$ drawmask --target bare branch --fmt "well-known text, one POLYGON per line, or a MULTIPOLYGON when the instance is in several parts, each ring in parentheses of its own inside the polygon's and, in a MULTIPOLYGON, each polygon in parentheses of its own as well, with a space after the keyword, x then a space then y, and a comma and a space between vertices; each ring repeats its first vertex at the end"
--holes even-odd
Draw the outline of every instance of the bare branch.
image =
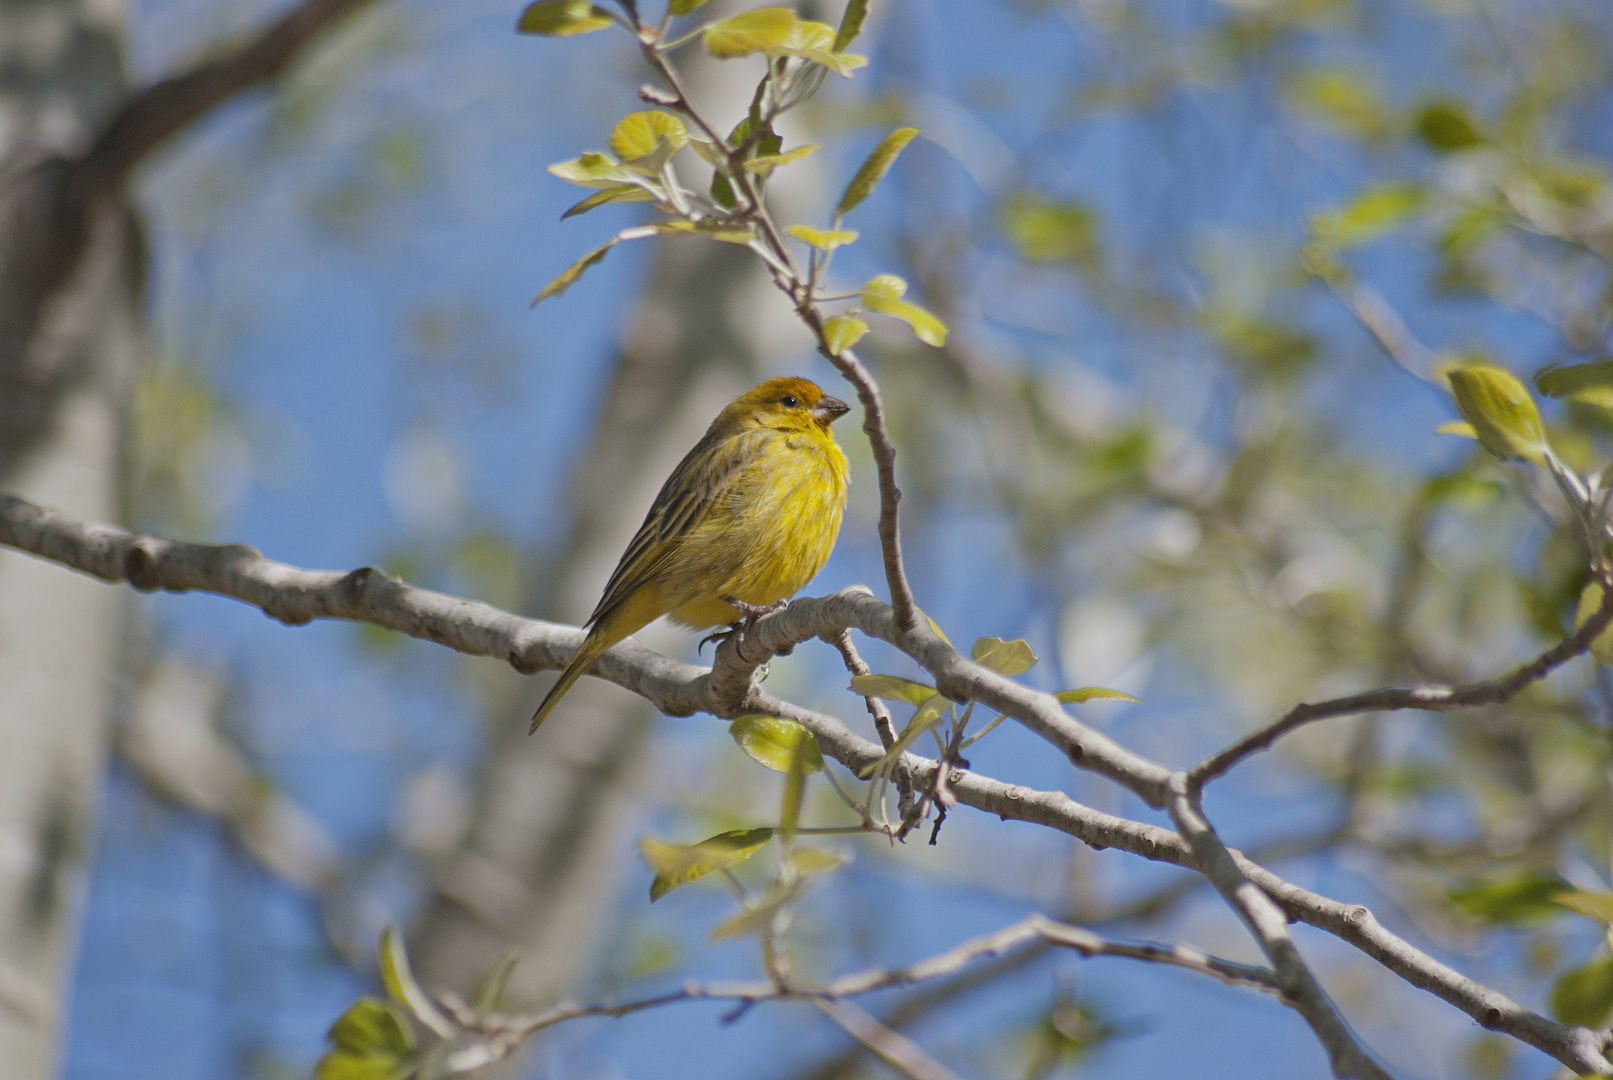
POLYGON ((884 1026, 864 1010, 848 1002, 819 1000, 815 1003, 821 1011, 870 1050, 889 1066, 915 1080, 959 1080, 956 1074, 932 1058, 920 1047, 905 1036, 884 1026))
POLYGON ((1313 704, 1300 703, 1279 719, 1249 735, 1195 766, 1187 775, 1190 792, 1197 792, 1207 783, 1227 773, 1247 757, 1269 748, 1277 739, 1305 725, 1323 719, 1362 713, 1406 710, 1443 711, 1503 703, 1566 662, 1586 652, 1592 642, 1613 622, 1613 591, 1608 591, 1601 608, 1574 633, 1502 678, 1472 683, 1458 688, 1429 686, 1405 689, 1387 688, 1313 704))
POLYGON ((1335 1076, 1374 1080, 1389 1080, 1389 1075, 1361 1046, 1322 989, 1288 933, 1286 915, 1270 897, 1249 880, 1215 832, 1189 790, 1185 774, 1173 778, 1170 812, 1182 835, 1191 846, 1200 869, 1243 920, 1273 964, 1285 1000, 1300 1012, 1327 1050, 1335 1076))

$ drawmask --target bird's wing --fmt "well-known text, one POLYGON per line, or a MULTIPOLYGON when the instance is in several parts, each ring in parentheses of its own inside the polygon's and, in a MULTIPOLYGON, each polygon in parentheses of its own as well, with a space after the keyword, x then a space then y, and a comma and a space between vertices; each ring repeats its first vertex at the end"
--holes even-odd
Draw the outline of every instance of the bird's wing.
POLYGON ((679 541, 700 524, 739 472, 763 453, 769 431, 748 431, 740 434, 708 435, 695 446, 667 479, 641 526, 618 563, 595 610, 587 622, 596 623, 653 576, 675 550, 679 541))

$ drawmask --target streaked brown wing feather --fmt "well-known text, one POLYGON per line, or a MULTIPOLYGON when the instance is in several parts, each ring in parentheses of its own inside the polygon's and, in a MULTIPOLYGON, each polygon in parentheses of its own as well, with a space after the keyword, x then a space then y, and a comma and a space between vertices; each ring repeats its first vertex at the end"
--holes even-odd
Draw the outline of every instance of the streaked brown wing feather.
POLYGON ((664 484, 645 519, 622 556, 587 624, 599 621, 662 568, 683 537, 699 525, 739 471, 762 454, 769 431, 750 431, 719 435, 709 432, 683 459, 664 484))

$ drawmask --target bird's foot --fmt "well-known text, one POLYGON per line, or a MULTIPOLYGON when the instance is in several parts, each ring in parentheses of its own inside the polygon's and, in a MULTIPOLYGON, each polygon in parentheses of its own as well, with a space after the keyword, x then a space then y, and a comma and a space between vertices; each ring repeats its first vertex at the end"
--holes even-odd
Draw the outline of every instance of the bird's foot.
POLYGON ((719 597, 721 601, 728 604, 745 616, 745 628, 749 628, 755 621, 764 616, 781 611, 789 606, 789 601, 784 598, 767 605, 753 605, 731 596, 724 595, 719 597))
MULTIPOLYGON (((727 595, 718 598, 733 607, 744 616, 743 620, 729 625, 727 629, 710 634, 701 640, 697 648, 697 655, 701 652, 706 644, 714 641, 720 643, 732 638, 736 639, 736 645, 742 649, 746 634, 761 617, 784 610, 788 605, 788 600, 780 600, 768 605, 753 605, 727 595)), ((776 655, 789 655, 793 650, 793 646, 778 651, 776 655)))

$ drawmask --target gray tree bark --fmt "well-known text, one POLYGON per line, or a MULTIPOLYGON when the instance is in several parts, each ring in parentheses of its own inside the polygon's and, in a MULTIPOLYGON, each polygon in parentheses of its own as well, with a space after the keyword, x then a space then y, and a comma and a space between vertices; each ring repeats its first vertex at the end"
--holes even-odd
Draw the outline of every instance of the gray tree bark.
MULTIPOLYGON (((11 1078, 45 1077, 54 1074, 79 909, 91 851, 96 795, 105 757, 107 721, 115 694, 118 627, 126 599, 14 552, 0 553, 0 742, 7 750, 0 758, 0 1060, 11 1078)), ((0 485, 29 499, 115 520, 122 518, 120 468, 125 408, 138 356, 138 248, 127 214, 110 202, 88 217, 83 256, 61 289, 43 306, 35 332, 0 365, 0 485)), ((0 215, 6 227, 31 204, 22 191, 51 179, 54 157, 81 153, 124 95, 122 3, 117 0, 9 0, 0 11, 0 181, 6 197, 0 215)))

